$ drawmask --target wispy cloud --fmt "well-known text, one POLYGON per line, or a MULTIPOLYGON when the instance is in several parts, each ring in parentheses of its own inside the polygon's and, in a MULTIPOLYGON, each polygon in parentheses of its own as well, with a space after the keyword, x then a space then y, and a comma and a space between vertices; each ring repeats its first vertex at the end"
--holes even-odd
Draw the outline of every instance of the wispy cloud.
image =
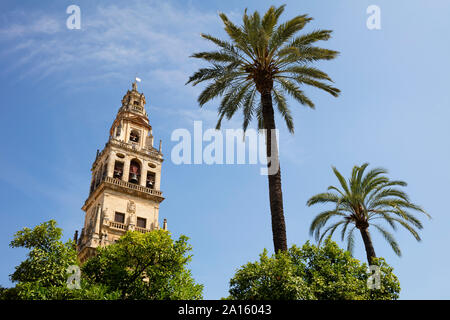
MULTIPOLYGON (((185 87, 184 84, 192 72, 200 66, 197 60, 188 58, 192 53, 213 47, 199 36, 201 32, 223 35, 222 27, 216 12, 203 12, 193 7, 178 7, 168 2, 146 1, 136 0, 121 4, 104 4, 88 9, 81 6, 82 30, 70 30, 65 27, 65 16, 54 16, 47 13, 13 13, 6 18, 24 22, 20 24, 12 24, 0 31, 0 42, 9 43, 9 48, 2 54, 16 57, 7 71, 21 70, 16 80, 28 77, 37 81, 56 75, 60 87, 83 88, 98 81, 113 82, 136 73, 141 77, 179 94, 185 94, 192 98, 191 102, 183 106, 159 107, 149 106, 154 110, 169 117, 177 116, 181 121, 177 124, 191 129, 194 121, 202 120, 205 128, 214 128, 217 122, 217 111, 209 106, 200 111, 193 98, 199 94, 200 88, 185 87), (65 75, 62 81, 60 75, 65 75)), ((287 139, 280 146, 280 153, 290 160, 297 162, 299 158, 298 152, 294 152, 293 142, 287 139)), ((239 115, 230 120, 223 122, 223 128, 242 128, 242 120, 239 115)), ((237 13, 230 12, 230 17, 237 20, 237 13)), ((281 134, 289 136, 286 132, 281 134)))
POLYGON ((118 5, 103 4, 93 8, 81 8, 81 30, 70 30, 65 27, 65 16, 42 13, 33 13, 28 16, 24 13, 6 13, 4 19, 21 21, 21 24, 11 24, 0 30, 0 42, 5 49, 2 56, 15 56, 14 63, 5 71, 19 73, 18 79, 28 77, 37 80, 54 75, 67 74, 65 82, 72 83, 84 83, 102 78, 107 81, 115 81, 121 75, 138 73, 142 78, 156 76, 165 84, 185 82, 197 62, 188 58, 192 53, 208 46, 198 33, 213 30, 220 30, 217 14, 210 12, 202 12, 192 7, 188 9, 177 7, 169 3, 136 0, 118 5))
POLYGON ((40 34, 54 34, 61 31, 63 24, 54 17, 37 13, 31 13, 31 14, 23 12, 24 11, 18 12, 11 12, 5 19, 9 27, 0 28, 0 37, 5 38, 15 38, 25 36, 35 35, 40 34), (22 21, 22 23, 13 22, 11 21, 22 21))

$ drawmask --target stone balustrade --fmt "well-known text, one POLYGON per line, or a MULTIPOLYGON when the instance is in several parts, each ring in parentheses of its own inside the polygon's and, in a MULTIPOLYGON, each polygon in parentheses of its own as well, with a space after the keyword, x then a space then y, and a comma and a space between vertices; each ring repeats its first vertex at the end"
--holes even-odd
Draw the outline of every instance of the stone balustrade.
POLYGON ((126 143, 126 142, 112 138, 107 144, 109 143, 116 146, 133 151, 138 151, 148 155, 160 158, 162 156, 161 155, 158 151, 145 148, 140 148, 135 144, 126 143))
MULTIPOLYGON (((114 221, 110 221, 109 223, 109 227, 113 229, 121 230, 122 231, 126 231, 128 230, 128 226, 126 224, 114 221)), ((135 226, 137 227, 134 227, 134 231, 137 231, 144 234, 149 232, 153 230, 149 229, 135 226)))
POLYGON ((131 183, 126 181, 115 178, 107 177, 105 177, 104 181, 111 184, 131 189, 145 193, 161 197, 162 195, 162 191, 149 188, 136 184, 131 183))
POLYGON ((127 230, 127 226, 125 224, 118 222, 114 221, 110 221, 109 224, 110 227, 114 229, 117 229, 125 231, 127 230))
POLYGON ((136 231, 146 234, 145 233, 152 231, 149 229, 138 227, 136 225, 135 230, 136 231))

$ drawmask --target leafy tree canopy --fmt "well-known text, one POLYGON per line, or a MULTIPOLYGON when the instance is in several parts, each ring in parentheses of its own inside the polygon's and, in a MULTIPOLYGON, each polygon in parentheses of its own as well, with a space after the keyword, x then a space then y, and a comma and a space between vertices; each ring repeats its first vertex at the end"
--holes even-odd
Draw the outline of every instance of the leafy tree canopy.
POLYGON ((62 230, 56 226, 56 221, 52 220, 40 224, 33 229, 25 228, 15 233, 14 238, 9 245, 14 248, 21 247, 29 249, 27 259, 22 262, 11 276, 11 281, 20 283, 39 282, 43 287, 58 286, 65 286, 67 279, 66 269, 71 265, 77 265, 76 251, 72 240, 64 243, 60 240, 62 234, 62 230))
POLYGON ((15 272, 10 276, 12 281, 16 282, 16 286, 12 288, 0 288, 0 299, 8 299, 46 300, 55 299, 59 300, 80 299, 116 299, 121 295, 100 284, 91 284, 83 279, 81 281, 81 288, 76 290, 68 289, 67 282, 68 277, 67 268, 72 265, 78 266, 76 249, 73 241, 61 242, 62 230, 56 226, 56 221, 50 219, 50 221, 42 223, 32 229, 25 228, 15 233, 14 237, 10 244, 12 248, 22 247, 30 250, 27 255, 27 258, 17 266, 15 272))
POLYGON ((0 299, 64 300, 79 299, 100 300, 127 299, 201 299, 203 286, 195 283, 190 272, 186 267, 191 258, 188 254, 191 249, 187 242, 187 237, 181 236, 177 241, 173 241, 169 233, 161 230, 143 234, 136 232, 129 232, 116 243, 104 248, 98 248, 98 255, 88 260, 82 267, 80 283, 80 289, 69 289, 67 285, 68 276, 67 268, 72 265, 78 266, 76 247, 72 241, 61 242, 62 231, 53 219, 31 229, 25 228, 17 232, 11 242, 11 247, 23 247, 30 250, 26 259, 19 265, 11 276, 11 280, 17 284, 12 288, 0 288, 0 299))
POLYGON ((285 300, 303 300, 307 299, 330 300, 382 300, 399 299, 400 285, 396 276, 392 273, 393 269, 381 258, 374 259, 374 264, 380 266, 380 289, 370 289, 367 283, 369 275, 367 265, 352 257, 349 252, 339 248, 337 244, 328 238, 322 247, 312 245, 308 242, 301 248, 294 245, 286 252, 281 252, 269 257, 266 249, 260 256, 259 261, 248 263, 240 268, 230 282, 229 299, 260 300, 278 299, 285 300))
POLYGON ((157 230, 143 234, 138 232, 128 232, 114 244, 103 248, 99 248, 96 256, 88 260, 82 267, 82 273, 91 282, 108 286, 112 290, 120 291, 122 299, 201 299, 203 286, 195 283, 187 266, 192 257, 189 253, 191 249, 186 236, 182 236, 174 242, 169 233, 163 230, 157 230))

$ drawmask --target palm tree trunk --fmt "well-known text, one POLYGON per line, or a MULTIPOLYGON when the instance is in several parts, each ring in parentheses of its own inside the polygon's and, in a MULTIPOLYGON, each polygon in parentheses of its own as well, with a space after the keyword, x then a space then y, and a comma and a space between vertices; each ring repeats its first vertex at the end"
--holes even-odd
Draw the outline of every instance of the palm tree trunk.
POLYGON ((361 228, 360 231, 365 247, 367 258, 369 265, 371 265, 372 259, 372 258, 376 258, 375 250, 374 249, 369 231, 368 232, 368 228, 361 228))
POLYGON ((270 91, 261 95, 262 110, 264 122, 264 127, 266 130, 266 151, 268 171, 269 192, 272 226, 273 239, 275 252, 283 251, 287 251, 287 241, 286 230, 283 207, 281 180, 281 174, 279 166, 278 149, 276 135, 272 136, 276 129, 271 95, 270 91), (276 173, 272 174, 270 166, 278 165, 278 169, 276 173), (270 164, 269 159, 275 159, 276 163, 272 160, 270 164))

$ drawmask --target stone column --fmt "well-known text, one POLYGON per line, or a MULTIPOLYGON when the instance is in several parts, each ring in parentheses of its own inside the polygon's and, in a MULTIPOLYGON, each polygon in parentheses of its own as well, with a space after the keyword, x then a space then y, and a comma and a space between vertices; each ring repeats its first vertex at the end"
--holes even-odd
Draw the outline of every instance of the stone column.
POLYGON ((124 164, 122 180, 128 182, 130 166, 130 159, 128 156, 124 158, 124 164))
POLYGON ((154 207, 154 216, 153 218, 154 224, 158 226, 159 229, 159 219, 158 215, 159 217, 158 207, 154 207))
POLYGON ((115 153, 113 152, 111 152, 108 159, 107 168, 107 176, 112 178, 113 176, 114 167, 115 161, 115 153))
POLYGON ((101 206, 100 202, 97 206, 96 210, 95 223, 95 229, 94 233, 98 235, 100 234, 101 215, 102 211, 101 210, 101 206))
POLYGON ((105 226, 109 226, 109 217, 108 208, 105 208, 103 211, 103 225, 105 226))
POLYGON ((141 170, 141 178, 140 185, 146 187, 147 174, 147 170, 145 169, 144 168, 148 165, 144 162, 143 162, 141 170))
POLYGON ((159 165, 155 171, 155 175, 154 188, 156 190, 160 190, 160 185, 161 169, 161 165, 159 165))
POLYGON ((129 215, 129 219, 128 230, 134 231, 135 230, 136 222, 136 205, 134 201, 130 200, 129 200, 127 204, 127 212, 129 215))

